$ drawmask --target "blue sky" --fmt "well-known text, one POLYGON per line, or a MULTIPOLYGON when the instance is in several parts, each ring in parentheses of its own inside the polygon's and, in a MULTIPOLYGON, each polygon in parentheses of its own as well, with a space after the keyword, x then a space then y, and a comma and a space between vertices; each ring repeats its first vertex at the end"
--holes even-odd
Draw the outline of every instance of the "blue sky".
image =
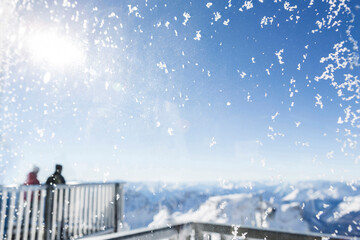
POLYGON ((358 142, 359 128, 359 28, 359 5, 354 1, 336 1, 333 5, 327 1, 208 1, 77 1, 25 3, 14 6, 4 3, 2 15, 5 23, 0 39, 2 56, 0 77, 3 84, 1 104, 2 146, 1 181, 5 183, 21 183, 33 163, 41 168, 39 179, 43 182, 53 170, 55 163, 64 164, 64 176, 69 180, 96 181, 122 179, 128 181, 216 181, 220 179, 233 180, 306 180, 310 179, 357 180, 360 160, 358 142))

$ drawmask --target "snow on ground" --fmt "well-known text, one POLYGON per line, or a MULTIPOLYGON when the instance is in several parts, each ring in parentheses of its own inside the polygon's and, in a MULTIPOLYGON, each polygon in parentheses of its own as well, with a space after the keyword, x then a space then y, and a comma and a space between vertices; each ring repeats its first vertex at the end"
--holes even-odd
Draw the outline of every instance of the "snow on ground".
POLYGON ((360 196, 355 196, 357 197, 348 197, 344 198, 344 202, 340 203, 338 207, 338 211, 335 212, 337 213, 336 216, 338 218, 340 218, 344 216, 353 212, 360 212, 360 196))
POLYGON ((291 201, 295 199, 299 192, 299 189, 296 189, 282 199, 284 201, 291 201))

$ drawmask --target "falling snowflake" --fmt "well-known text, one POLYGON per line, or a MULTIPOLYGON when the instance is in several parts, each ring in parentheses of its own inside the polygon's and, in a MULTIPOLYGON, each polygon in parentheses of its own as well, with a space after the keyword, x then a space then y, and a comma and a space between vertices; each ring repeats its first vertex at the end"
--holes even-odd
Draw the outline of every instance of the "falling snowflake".
POLYGON ((216 146, 216 142, 214 137, 212 137, 211 142, 210 141, 209 146, 210 148, 214 146, 215 144, 216 146))
POLYGON ((284 49, 279 50, 281 51, 275 52, 275 54, 278 58, 279 62, 279 64, 284 64, 284 62, 282 60, 282 56, 281 55, 284 51, 284 49))
POLYGON ((215 12, 217 13, 214 13, 215 19, 213 20, 217 21, 221 18, 221 14, 219 12, 215 12))
POLYGON ((189 13, 185 12, 183 14, 184 19, 185 18, 183 23, 182 23, 185 27, 187 23, 191 17, 189 13))
POLYGON ((227 20, 222 23, 227 26, 228 26, 228 25, 230 21, 228 18, 227 20))
POLYGON ((196 37, 194 37, 194 40, 196 40, 200 41, 201 37, 201 33, 200 35, 201 30, 197 31, 196 32, 196 37))
POLYGON ((170 136, 173 136, 174 134, 174 130, 172 128, 168 128, 168 130, 167 131, 170 136))

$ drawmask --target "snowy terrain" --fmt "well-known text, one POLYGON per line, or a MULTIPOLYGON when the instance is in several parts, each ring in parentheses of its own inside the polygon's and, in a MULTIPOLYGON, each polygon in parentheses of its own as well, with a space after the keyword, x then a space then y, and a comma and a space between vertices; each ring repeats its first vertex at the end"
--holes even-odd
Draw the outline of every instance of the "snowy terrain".
POLYGON ((242 225, 300 232, 312 232, 356 236, 360 236, 360 192, 358 184, 349 183, 317 181, 319 182, 301 182, 293 185, 287 184, 270 185, 261 183, 211 184, 175 184, 153 183, 127 183, 125 195, 125 219, 130 228, 147 227, 153 227, 182 222, 195 221, 242 225))

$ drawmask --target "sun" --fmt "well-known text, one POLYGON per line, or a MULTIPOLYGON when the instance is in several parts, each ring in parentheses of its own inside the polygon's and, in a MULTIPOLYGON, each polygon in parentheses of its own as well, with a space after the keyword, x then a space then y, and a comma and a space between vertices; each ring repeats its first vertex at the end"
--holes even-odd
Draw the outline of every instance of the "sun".
POLYGON ((35 32, 28 36, 27 46, 32 59, 36 64, 40 64, 44 66, 49 66, 58 68, 65 67, 71 67, 80 66, 84 64, 85 60, 85 56, 84 45, 78 39, 69 37, 69 36, 59 34, 55 31, 44 31, 40 32, 35 32))

